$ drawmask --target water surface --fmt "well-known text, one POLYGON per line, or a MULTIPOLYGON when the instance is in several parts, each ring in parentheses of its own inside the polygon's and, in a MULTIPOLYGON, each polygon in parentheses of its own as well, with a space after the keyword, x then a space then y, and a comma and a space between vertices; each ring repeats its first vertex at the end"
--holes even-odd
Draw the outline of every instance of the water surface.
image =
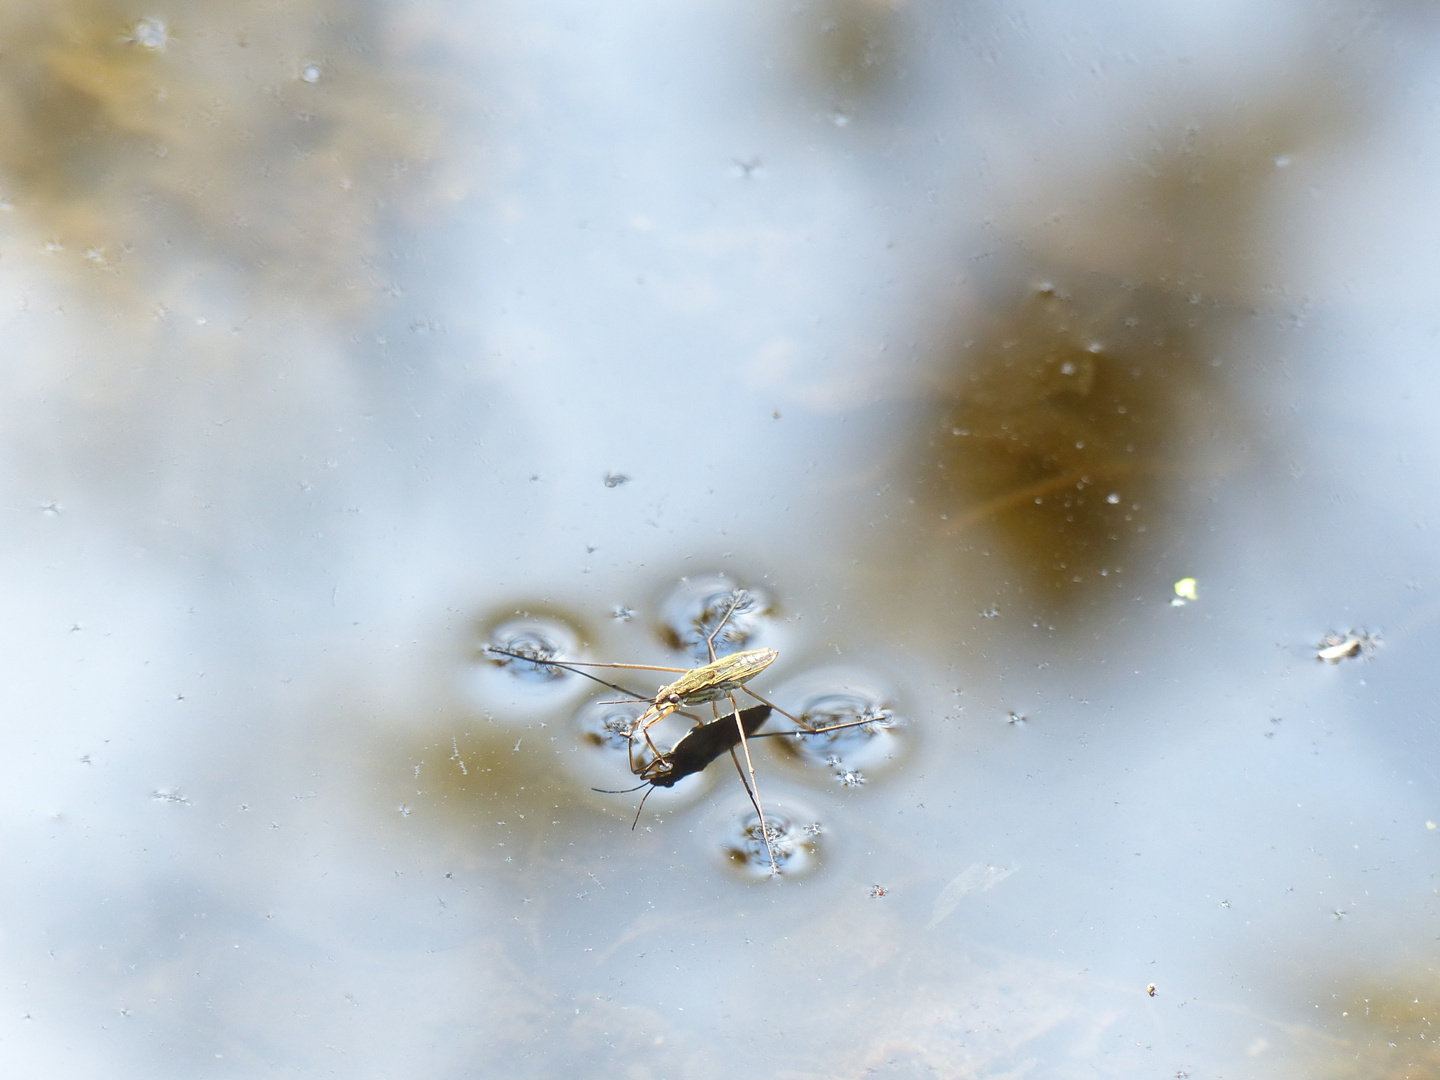
MULTIPOLYGON (((802 7, 375 4, 123 4, 13 4, 0 19, 0 310, 3 314, 5 679, 0 1059, 35 1076, 551 1075, 580 1068, 596 1076, 1390 1076, 1432 1071, 1436 705, 1424 658, 1437 633, 1431 478, 1435 473, 1435 26, 1422 7, 969 5, 831 0, 802 7), (693 605, 739 586, 757 600, 721 647, 779 650, 752 687, 783 709, 893 720, 878 740, 751 745, 760 798, 804 850, 777 879, 736 864, 750 803, 728 756, 638 808, 631 775, 612 717, 637 711, 582 678, 517 678, 481 652, 497 636, 543 632, 570 658, 687 668, 699 660, 693 605), (1333 634, 1355 654, 1318 659, 1333 634)), ((626 670, 614 680, 648 696, 672 674, 626 670)))

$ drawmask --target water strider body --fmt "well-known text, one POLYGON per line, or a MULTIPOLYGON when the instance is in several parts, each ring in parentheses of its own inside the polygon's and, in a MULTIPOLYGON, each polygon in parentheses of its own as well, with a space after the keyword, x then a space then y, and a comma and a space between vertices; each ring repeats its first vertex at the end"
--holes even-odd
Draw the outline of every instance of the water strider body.
MULTIPOLYGON (((651 726, 683 707, 716 701, 733 693, 766 668, 779 656, 777 650, 765 648, 734 653, 714 660, 700 667, 686 671, 679 679, 658 689, 645 712, 636 720, 631 733, 646 733, 651 726)), ((742 711, 741 716, 756 710, 742 711)))
POLYGON ((572 670, 612 688, 647 702, 647 708, 634 722, 627 734, 630 739, 643 734, 648 746, 658 760, 662 755, 649 736, 648 729, 671 714, 690 706, 717 701, 732 694, 775 661, 779 654, 771 648, 742 651, 717 658, 697 668, 688 669, 619 663, 599 663, 554 660, 548 657, 532 655, 487 645, 485 652, 545 667, 550 666, 572 670), (660 687, 651 699, 577 670, 584 667, 599 667, 619 669, 677 672, 681 675, 671 683, 660 687))

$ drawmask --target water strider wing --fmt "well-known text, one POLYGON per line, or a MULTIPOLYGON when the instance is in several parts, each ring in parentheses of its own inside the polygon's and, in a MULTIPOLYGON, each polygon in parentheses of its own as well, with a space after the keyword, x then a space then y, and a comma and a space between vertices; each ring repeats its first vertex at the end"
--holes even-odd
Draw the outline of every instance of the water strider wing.
POLYGON ((657 705, 671 703, 696 704, 716 700, 736 690, 771 664, 779 656, 776 650, 767 648, 733 653, 687 672, 670 684, 661 688, 654 698, 657 705))

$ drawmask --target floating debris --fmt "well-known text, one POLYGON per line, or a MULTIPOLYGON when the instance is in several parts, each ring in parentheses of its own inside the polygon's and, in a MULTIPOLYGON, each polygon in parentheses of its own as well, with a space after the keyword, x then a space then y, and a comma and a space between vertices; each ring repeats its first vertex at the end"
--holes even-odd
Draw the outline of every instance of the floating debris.
POLYGON ((866 778, 859 770, 847 768, 838 756, 831 755, 826 762, 833 768, 835 780, 844 787, 860 787, 866 782, 866 778))
POLYGON ((1171 605, 1177 607, 1184 606, 1187 602, 1198 601, 1197 582, 1194 577, 1185 577, 1175 582, 1174 587, 1175 596, 1171 601, 1171 605))
POLYGON ((1379 642, 1379 634, 1352 630, 1345 634, 1327 634, 1316 647, 1316 659, 1335 665, 1348 658, 1367 657, 1373 654, 1379 642))

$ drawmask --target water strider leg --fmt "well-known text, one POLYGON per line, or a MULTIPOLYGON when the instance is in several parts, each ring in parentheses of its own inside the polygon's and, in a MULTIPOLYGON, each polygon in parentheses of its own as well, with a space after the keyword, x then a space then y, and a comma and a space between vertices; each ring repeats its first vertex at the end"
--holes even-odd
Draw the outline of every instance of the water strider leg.
POLYGON ((800 727, 810 732, 815 732, 819 730, 806 721, 787 712, 751 690, 747 687, 740 687, 742 691, 789 719, 800 727))
POLYGON ((717 624, 715 628, 707 638, 706 643, 710 663, 714 663, 717 659, 714 643, 715 639, 738 605, 741 599, 741 591, 737 589, 732 595, 730 604, 721 620, 717 624))
MULTIPOLYGON (((651 707, 636 720, 629 731, 632 740, 637 733, 644 734, 650 750, 659 757, 659 752, 648 733, 648 729, 685 704, 709 700, 713 702, 723 695, 723 688, 735 680, 748 679, 769 664, 774 658, 773 650, 739 654, 721 664, 716 656, 714 641, 743 598, 738 589, 732 596, 723 616, 706 639, 709 663, 693 669, 664 669, 682 671, 682 677, 659 690, 651 701, 651 707)), ((717 705, 714 712, 718 720, 717 705)))
MULTIPOLYGON (((763 809, 763 804, 758 791, 758 785, 750 753, 748 740, 740 720, 738 704, 731 694, 730 698, 736 717, 736 721, 740 736, 740 746, 745 759, 745 771, 741 771, 741 778, 752 804, 756 810, 770 865, 770 872, 772 877, 780 874, 763 809), (746 784, 746 772, 750 780, 746 784)), ((731 755, 739 771, 739 763, 732 748, 731 755)))
MULTIPOLYGON (((745 770, 741 772, 742 783, 756 811, 770 864, 771 876, 777 876, 779 872, 766 819, 745 731, 740 718, 740 710, 733 692, 728 695, 735 717, 742 752, 745 759, 745 770)), ((736 590, 724 615, 706 640, 710 664, 716 662, 717 658, 714 646, 714 641, 741 601, 741 593, 736 590)), ((739 772, 740 766, 732 748, 731 756, 739 772)))

